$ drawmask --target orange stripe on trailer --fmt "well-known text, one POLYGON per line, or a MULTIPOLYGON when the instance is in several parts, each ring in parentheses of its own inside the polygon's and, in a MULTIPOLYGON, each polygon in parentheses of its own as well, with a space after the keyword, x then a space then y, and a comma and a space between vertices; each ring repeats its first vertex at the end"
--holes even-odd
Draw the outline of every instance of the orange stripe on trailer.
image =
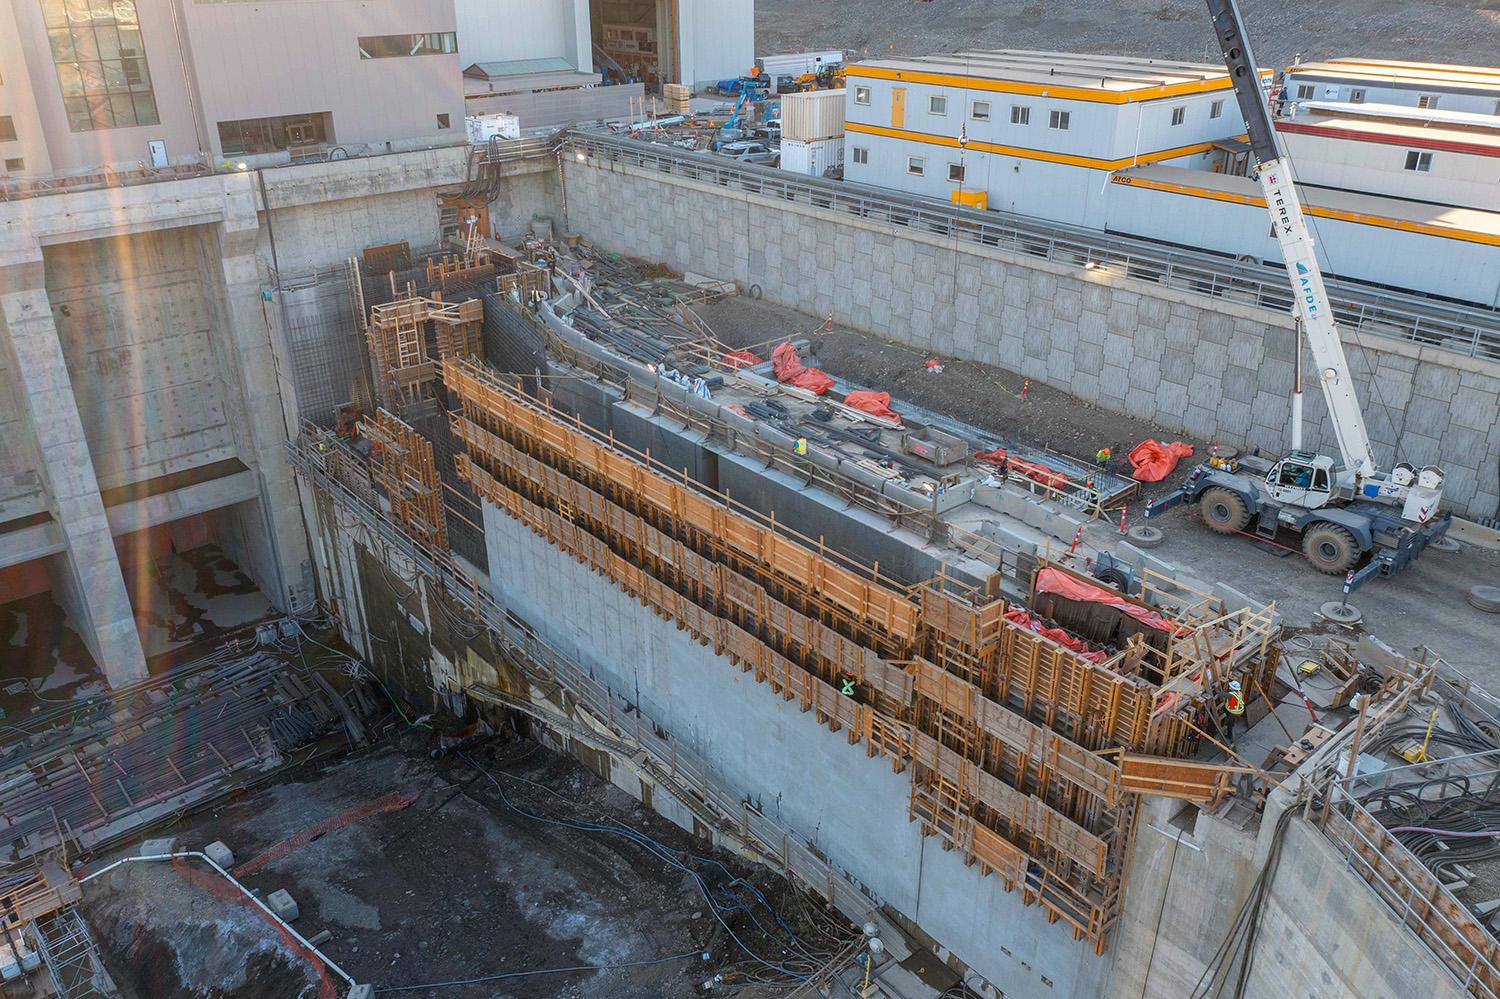
MULTIPOLYGON (((1149 164, 1210 151, 1217 145, 1211 141, 1141 153, 1135 156, 1112 160, 1055 152, 1027 147, 1009 146, 969 139, 966 150, 1108 171, 1117 170, 1140 164, 1149 164)), ((951 148, 960 148, 959 140, 954 137, 853 122, 848 122, 845 131, 861 134, 868 134, 951 148)))
MULTIPOLYGON (((1398 219, 1367 213, 1304 205, 1304 214, 1317 217, 1489 245, 1500 246, 1500 233, 1489 233, 1453 228, 1410 220, 1398 219)), ((1266 207, 1265 198, 1152 179, 1117 174, 1111 178, 1112 184, 1156 190, 1230 203, 1266 207)))

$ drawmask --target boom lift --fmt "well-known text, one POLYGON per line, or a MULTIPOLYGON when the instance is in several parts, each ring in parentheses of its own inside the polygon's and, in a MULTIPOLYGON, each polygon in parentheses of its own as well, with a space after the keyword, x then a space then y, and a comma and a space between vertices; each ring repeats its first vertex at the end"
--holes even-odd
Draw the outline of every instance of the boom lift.
POLYGON ((1148 519, 1182 503, 1196 503, 1207 526, 1221 534, 1243 533, 1253 526, 1255 536, 1269 541, 1284 527, 1301 535, 1303 553, 1320 572, 1346 575, 1346 593, 1377 574, 1389 576, 1408 565, 1427 545, 1447 532, 1452 514, 1439 511, 1444 472, 1434 465, 1420 470, 1402 461, 1387 474, 1378 469, 1346 358, 1287 157, 1283 154, 1269 113, 1236 0, 1206 0, 1258 166, 1256 175, 1263 191, 1294 293, 1295 311, 1315 365, 1343 462, 1302 449, 1300 390, 1293 400, 1292 451, 1273 465, 1264 479, 1208 465, 1198 465, 1178 489, 1146 507, 1148 519), (1370 552, 1370 561, 1357 571, 1350 571, 1370 552))

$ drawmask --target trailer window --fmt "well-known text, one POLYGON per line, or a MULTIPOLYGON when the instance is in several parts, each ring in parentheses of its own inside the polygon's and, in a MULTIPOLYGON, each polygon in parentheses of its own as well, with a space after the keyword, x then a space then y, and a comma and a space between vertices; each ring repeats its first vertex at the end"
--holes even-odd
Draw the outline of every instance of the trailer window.
POLYGON ((860 86, 855 88, 854 95, 854 102, 858 105, 868 106, 871 102, 870 92, 870 88, 866 86, 860 86))
POLYGON ((1408 150, 1406 157, 1404 169, 1408 171, 1419 172, 1430 172, 1432 163, 1433 153, 1415 150, 1408 150))

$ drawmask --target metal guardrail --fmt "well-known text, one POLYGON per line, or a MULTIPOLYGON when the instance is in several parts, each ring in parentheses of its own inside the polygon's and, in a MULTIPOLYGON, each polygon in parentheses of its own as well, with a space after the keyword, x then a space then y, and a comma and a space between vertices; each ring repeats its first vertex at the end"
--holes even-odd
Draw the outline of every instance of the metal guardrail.
MULTIPOLYGON (((955 239, 1016 252, 1085 269, 1098 270, 1240 304, 1290 313, 1294 300, 1282 268, 1242 262, 1203 251, 1179 250, 1164 244, 1010 214, 960 208, 935 200, 867 186, 807 177, 715 156, 611 135, 573 130, 564 139, 565 148, 600 163, 620 164, 955 239)), ((1344 279, 1329 279, 1328 285, 1337 320, 1349 329, 1449 350, 1467 356, 1500 360, 1500 310, 1449 302, 1375 287, 1344 279)))
POLYGON ((736 825, 740 836, 769 860, 779 861, 784 873, 811 887, 845 912, 870 912, 884 903, 846 874, 836 869, 792 833, 758 811, 738 792, 716 775, 702 758, 642 715, 638 707, 521 625, 486 588, 466 573, 447 553, 434 552, 409 537, 381 510, 371 506, 328 472, 315 446, 295 439, 286 444, 290 465, 311 485, 323 491, 371 533, 396 550, 451 599, 488 626, 498 637, 502 651, 544 668, 553 680, 614 732, 629 739, 651 758, 656 770, 691 790, 699 800, 736 825))
MULTIPOLYGON (((1351 868, 1409 931, 1421 939, 1464 989, 1478 999, 1500 999, 1500 968, 1495 964, 1496 940, 1448 890, 1336 780, 1329 785, 1330 796, 1322 822, 1323 833, 1351 868), (1410 864, 1398 862, 1404 856, 1410 864)), ((1317 824, 1320 818, 1310 814, 1309 819, 1317 824)))

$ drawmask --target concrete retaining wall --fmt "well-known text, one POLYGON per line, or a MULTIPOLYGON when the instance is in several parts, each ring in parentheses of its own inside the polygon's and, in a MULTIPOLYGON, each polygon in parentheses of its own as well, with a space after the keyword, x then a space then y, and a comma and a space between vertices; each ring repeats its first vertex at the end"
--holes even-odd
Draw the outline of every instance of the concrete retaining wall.
MULTIPOLYGON (((995 364, 1118 411, 1148 418, 1194 436, 1280 452, 1286 447, 1296 343, 1291 317, 1233 301, 1196 295, 1098 270, 1088 271, 885 223, 634 168, 564 161, 569 225, 607 248, 761 289, 769 300, 822 316, 831 311, 839 325, 881 334, 937 353, 995 364)), ((1500 505, 1500 364, 1366 333, 1345 339, 1380 461, 1388 466, 1396 456, 1419 465, 1441 463, 1448 473, 1447 496, 1455 511, 1491 517, 1500 505)), ((1308 382, 1306 441, 1330 453, 1338 453, 1320 393, 1308 382)))

